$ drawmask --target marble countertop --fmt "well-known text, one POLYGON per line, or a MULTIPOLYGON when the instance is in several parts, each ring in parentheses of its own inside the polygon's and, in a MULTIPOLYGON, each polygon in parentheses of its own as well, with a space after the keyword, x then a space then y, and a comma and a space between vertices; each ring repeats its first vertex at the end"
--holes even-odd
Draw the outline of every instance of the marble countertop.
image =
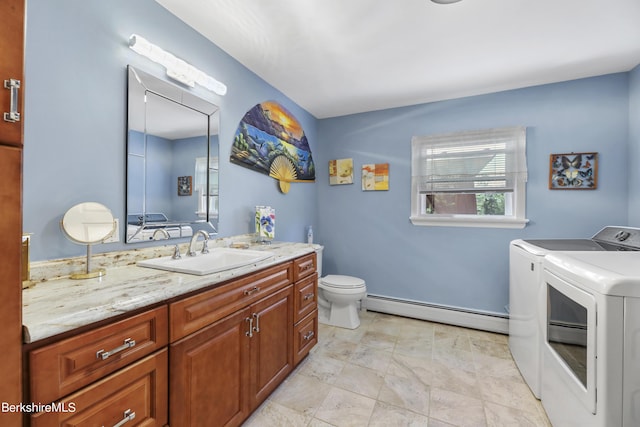
POLYGON ((274 252, 273 256, 257 263, 225 271, 203 276, 170 272, 149 268, 139 267, 132 263, 128 265, 108 268, 105 276, 93 279, 73 280, 66 278, 43 281, 30 288, 23 290, 23 338, 25 343, 31 343, 99 321, 170 299, 190 292, 296 258, 314 251, 321 246, 302 243, 273 242, 269 245, 252 245, 251 249, 274 252))

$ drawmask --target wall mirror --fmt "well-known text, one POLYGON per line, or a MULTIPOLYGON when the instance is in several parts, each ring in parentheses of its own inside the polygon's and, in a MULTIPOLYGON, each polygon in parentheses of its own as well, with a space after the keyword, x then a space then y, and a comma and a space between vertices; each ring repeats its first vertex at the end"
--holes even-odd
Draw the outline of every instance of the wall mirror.
POLYGON ((217 234, 219 217, 218 181, 218 146, 219 107, 177 86, 128 65, 128 101, 126 235, 126 243, 133 243, 161 239, 187 238, 202 229, 211 234, 217 234))

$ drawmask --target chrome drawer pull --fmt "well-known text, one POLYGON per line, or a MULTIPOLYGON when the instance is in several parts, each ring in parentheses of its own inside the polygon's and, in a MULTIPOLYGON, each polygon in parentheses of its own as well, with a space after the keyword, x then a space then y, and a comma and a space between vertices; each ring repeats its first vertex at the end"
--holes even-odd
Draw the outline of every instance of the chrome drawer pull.
POLYGON ((8 80, 4 80, 4 87, 10 90, 10 112, 5 112, 3 116, 5 121, 11 123, 20 121, 20 114, 18 111, 18 90, 21 84, 20 80, 14 79, 10 79, 8 80))
POLYGON ((260 288, 256 286, 255 285, 252 289, 244 290, 244 295, 247 296, 259 291, 260 291, 260 288))
POLYGON ((249 322, 249 328, 248 332, 244 332, 246 333, 244 334, 250 338, 254 337, 253 336, 253 318, 248 317, 244 320, 248 322, 249 322))
POLYGON ((307 341, 313 338, 315 334, 314 331, 309 331, 308 333, 303 336, 303 340, 307 341))
POLYGON ((134 419, 136 414, 129 409, 125 411, 124 412, 124 418, 112 427, 120 427, 122 426, 129 421, 134 419))
POLYGON ((307 301, 308 300, 313 299, 314 295, 314 293, 308 293, 310 294, 306 294, 303 298, 303 300, 307 301))
POLYGON ((256 326, 252 328, 254 332, 258 333, 260 332, 259 321, 259 314, 253 313, 252 317, 256 319, 255 320, 256 326))
POLYGON ((111 356, 115 354, 130 348, 134 347, 136 343, 133 339, 127 338, 121 346, 117 347, 110 351, 106 351, 102 350, 102 349, 96 352, 96 357, 99 359, 105 360, 111 356))

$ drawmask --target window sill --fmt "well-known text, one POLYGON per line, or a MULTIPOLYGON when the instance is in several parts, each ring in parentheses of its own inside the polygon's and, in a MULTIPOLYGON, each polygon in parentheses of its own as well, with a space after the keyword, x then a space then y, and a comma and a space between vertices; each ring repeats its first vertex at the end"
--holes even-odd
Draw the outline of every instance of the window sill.
POLYGON ((529 221, 528 219, 519 219, 511 217, 481 217, 462 215, 450 215, 428 216, 423 215, 419 216, 411 216, 410 219, 413 225, 420 226, 440 226, 463 227, 505 228, 518 229, 524 228, 529 221))

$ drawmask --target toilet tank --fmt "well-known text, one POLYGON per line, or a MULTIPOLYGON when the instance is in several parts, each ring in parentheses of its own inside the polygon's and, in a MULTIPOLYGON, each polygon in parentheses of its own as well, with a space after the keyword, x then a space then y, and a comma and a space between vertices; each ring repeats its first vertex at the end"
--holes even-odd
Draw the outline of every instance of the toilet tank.
POLYGON ((317 264, 317 268, 318 278, 322 278, 322 260, 323 250, 323 246, 318 246, 317 248, 316 246, 317 264))

